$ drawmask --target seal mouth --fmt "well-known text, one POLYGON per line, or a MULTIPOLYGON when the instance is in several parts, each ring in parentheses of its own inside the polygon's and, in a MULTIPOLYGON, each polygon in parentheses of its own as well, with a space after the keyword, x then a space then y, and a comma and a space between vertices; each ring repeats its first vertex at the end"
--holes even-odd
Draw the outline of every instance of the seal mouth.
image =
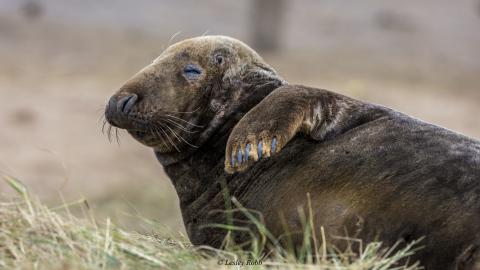
POLYGON ((140 130, 136 129, 138 130, 129 130, 127 131, 136 137, 144 137, 148 135, 148 134, 150 134, 145 131, 140 130))
POLYGON ((194 134, 198 133, 204 127, 193 123, 196 121, 189 117, 187 119, 175 113, 187 114, 191 117, 197 110, 186 112, 165 111, 161 110, 146 112, 142 112, 135 110, 134 105, 138 100, 137 95, 127 95, 129 96, 113 97, 111 98, 105 110, 105 118, 110 125, 117 128, 126 130, 134 139, 146 146, 152 148, 161 153, 174 152, 172 151, 180 152, 188 147, 198 148, 191 142, 197 139, 194 134))
POLYGON ((158 151, 163 153, 173 151, 180 152, 186 147, 198 148, 192 142, 195 138, 201 127, 181 118, 164 113, 156 112, 142 114, 136 113, 131 113, 127 116, 130 123, 128 128, 124 128, 132 137, 141 143, 158 151))

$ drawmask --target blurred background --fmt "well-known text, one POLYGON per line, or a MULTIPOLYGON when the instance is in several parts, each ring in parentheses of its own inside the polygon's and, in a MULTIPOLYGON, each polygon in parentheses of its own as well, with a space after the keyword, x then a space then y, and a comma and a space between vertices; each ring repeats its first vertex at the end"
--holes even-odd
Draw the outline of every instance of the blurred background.
MULTIPOLYGON (((110 143, 101 130, 101 118, 106 100, 133 74, 151 62, 168 45, 186 38, 207 34, 229 35, 244 41, 258 51, 289 82, 330 89, 366 101, 383 104, 422 119, 478 139, 480 135, 480 0, 413 0, 395 1, 373 0, 364 1, 350 0, 248 0, 243 1, 197 0, 114 0, 0 0, 0 173, 15 176, 47 202, 59 203, 61 193, 67 202, 86 197, 96 214, 111 217, 120 225, 142 230, 135 216, 140 214, 176 231, 183 230, 177 198, 173 188, 151 150, 134 141, 125 133, 121 133, 120 144, 110 143)), ((0 193, 8 193, 9 188, 0 181, 0 193)))

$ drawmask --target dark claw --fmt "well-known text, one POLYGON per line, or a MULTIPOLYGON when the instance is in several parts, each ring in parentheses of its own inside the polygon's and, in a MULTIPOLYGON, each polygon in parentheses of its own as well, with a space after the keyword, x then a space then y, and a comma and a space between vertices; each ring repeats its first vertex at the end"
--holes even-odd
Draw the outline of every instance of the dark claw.
POLYGON ((250 148, 251 146, 249 142, 246 146, 245 151, 245 161, 248 161, 249 157, 250 148))
POLYGON ((234 167, 235 163, 235 153, 232 152, 231 157, 231 167, 234 167))
POLYGON ((272 140, 271 147, 271 154, 274 154, 276 149, 277 140, 275 136, 272 140))
POLYGON ((261 159, 262 157, 263 144, 261 140, 258 144, 258 159, 261 159))
POLYGON ((237 159, 240 165, 242 162, 242 150, 240 149, 238 150, 237 159))

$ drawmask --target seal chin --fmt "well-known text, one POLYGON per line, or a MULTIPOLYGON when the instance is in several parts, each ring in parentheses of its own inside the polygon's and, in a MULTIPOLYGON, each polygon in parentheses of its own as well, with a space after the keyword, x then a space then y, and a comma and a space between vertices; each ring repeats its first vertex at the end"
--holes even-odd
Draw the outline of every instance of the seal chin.
POLYGON ((154 147, 161 143, 161 139, 160 141, 157 136, 151 132, 147 132, 146 130, 134 129, 130 130, 126 130, 134 139, 143 144, 149 147, 154 147))
POLYGON ((172 151, 172 147, 161 137, 160 133, 144 130, 135 129, 133 130, 127 130, 128 133, 136 140, 142 144, 148 147, 152 148, 156 151, 163 153, 171 152, 172 151))

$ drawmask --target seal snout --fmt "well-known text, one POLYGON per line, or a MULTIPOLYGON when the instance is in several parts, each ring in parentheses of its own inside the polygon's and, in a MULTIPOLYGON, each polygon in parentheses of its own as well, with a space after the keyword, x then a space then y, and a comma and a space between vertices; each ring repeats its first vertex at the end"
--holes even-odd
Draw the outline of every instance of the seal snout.
POLYGON ((130 124, 128 117, 134 106, 138 100, 138 96, 135 94, 127 94, 129 95, 118 97, 120 96, 112 96, 109 101, 106 108, 105 115, 108 122, 112 125, 121 128, 127 128, 130 124))

